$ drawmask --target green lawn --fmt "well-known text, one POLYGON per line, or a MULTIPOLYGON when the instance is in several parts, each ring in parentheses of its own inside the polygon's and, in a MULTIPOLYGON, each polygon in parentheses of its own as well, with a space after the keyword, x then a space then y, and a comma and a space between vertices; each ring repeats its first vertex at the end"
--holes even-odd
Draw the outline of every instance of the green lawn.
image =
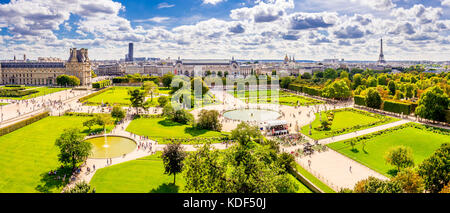
POLYGON ((90 104, 94 104, 98 105, 102 104, 102 102, 105 104, 117 104, 127 106, 129 106, 131 103, 129 99, 130 97, 128 94, 128 90, 137 89, 141 88, 139 87, 122 87, 116 86, 109 90, 93 97, 86 101, 90 104))
POLYGON ((160 139, 167 138, 190 138, 197 137, 206 138, 215 137, 219 137, 223 136, 221 132, 206 130, 201 130, 193 128, 191 125, 185 125, 177 123, 165 118, 139 118, 132 121, 126 130, 130 132, 134 133, 138 135, 148 136, 149 138, 156 139, 160 142, 164 142, 160 139))
POLYGON ((100 169, 95 174, 90 183, 92 187, 95 187, 97 193, 147 193, 152 192, 156 193, 183 192, 185 182, 181 174, 177 175, 176 180, 176 186, 172 185, 173 181, 173 176, 171 176, 164 174, 164 168, 162 160, 160 157, 160 152, 155 155, 151 155, 146 157, 100 169))
MULTIPOLYGON (((184 192, 185 181, 182 174, 178 174, 176 177, 176 186, 173 185, 173 176, 171 176, 164 174, 164 168, 162 160, 160 157, 161 152, 153 155, 127 162, 100 169, 96 172, 90 183, 92 187, 95 187, 97 193, 171 193, 184 192)), ((297 193, 312 193, 309 189, 289 174, 289 176, 295 183, 298 187, 297 193)))
MULTIPOLYGON (((21 97, 0 97, 0 99, 7 99, 22 100, 34 98, 53 93, 69 89, 71 88, 60 88, 42 87, 27 86, 24 88, 29 89, 33 89, 38 91, 38 93, 36 93, 21 97)), ((4 86, 2 87, 0 87, 1 88, 5 88, 4 86)))
POLYGON ((345 141, 328 144, 329 147, 363 164, 385 175, 390 175, 395 168, 389 164, 387 164, 384 157, 390 148, 401 145, 412 148, 415 165, 419 164, 426 158, 432 155, 433 152, 443 143, 450 143, 450 136, 422 129, 419 129, 408 125, 407 127, 390 131, 364 140, 366 145, 363 151, 362 146, 362 142, 358 142, 353 151, 345 141))
MULTIPOLYGON (((58 148, 54 145, 55 141, 66 128, 79 127, 87 134, 87 129, 82 128, 82 122, 91 118, 89 117, 64 116, 60 117, 48 117, 10 133, 0 137, 0 193, 21 193, 44 192, 60 192, 63 186, 62 182, 49 177, 46 174, 51 170, 57 169, 60 165, 57 158, 59 152, 58 148)), ((93 131, 97 131, 102 128, 97 126, 93 131)))
MULTIPOLYGON (((315 128, 321 125, 321 122, 319 117, 319 113, 315 113, 316 119, 312 123, 311 135, 309 135, 309 124, 302 127, 301 130, 302 133, 316 140, 344 134, 385 124, 399 120, 399 119, 391 117, 379 115, 355 109, 348 108, 344 110, 341 109, 336 111, 332 110, 326 112, 334 111, 334 118, 331 125, 329 130, 316 130, 315 128)), ((321 112, 322 120, 326 120, 327 116, 325 112, 321 112)))
MULTIPOLYGON (((246 90, 245 92, 243 91, 236 92, 230 91, 227 93, 234 95, 234 97, 241 99, 243 101, 249 101, 249 103, 271 103, 271 90, 260 90, 250 91, 246 90)), ((298 95, 293 93, 282 91, 278 91, 278 102, 282 105, 295 106, 298 104, 303 105, 308 105, 321 104, 325 102, 318 100, 298 95)))

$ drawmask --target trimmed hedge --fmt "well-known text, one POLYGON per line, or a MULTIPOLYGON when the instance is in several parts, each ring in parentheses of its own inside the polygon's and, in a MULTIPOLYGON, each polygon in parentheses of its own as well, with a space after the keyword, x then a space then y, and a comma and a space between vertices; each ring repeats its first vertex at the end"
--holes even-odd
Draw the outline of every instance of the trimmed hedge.
POLYGON ((356 95, 354 97, 354 103, 357 105, 366 106, 365 96, 364 98, 364 96, 356 95))
POLYGON ((138 82, 152 81, 156 84, 159 85, 159 84, 161 80, 159 76, 142 76, 138 78, 126 77, 127 76, 123 77, 116 77, 112 79, 112 82, 115 83, 134 83, 138 82))
POLYGON ((5 87, 25 87, 25 85, 5 85, 5 87))
POLYGON ((111 80, 107 79, 108 80, 104 80, 93 83, 92 86, 94 88, 104 88, 111 85, 111 80))
POLYGON ((301 92, 314 96, 321 96, 322 90, 319 88, 311 87, 300 85, 294 84, 290 84, 288 87, 288 89, 301 92))
POLYGON ((47 110, 46 112, 39 114, 24 120, 8 126, 4 127, 0 129, 0 136, 2 136, 14 131, 21 128, 33 123, 42 119, 49 116, 49 112, 47 110))
POLYGON ((80 102, 84 102, 93 97, 100 94, 105 92, 111 89, 113 87, 108 87, 110 88, 106 88, 93 93, 89 95, 79 99, 80 102))
POLYGON ((3 97, 21 97, 33 94, 39 92, 36 90, 24 90, 24 88, 13 88, 9 89, 0 89, 0 96, 3 97))
POLYGON ((383 110, 386 111, 397 113, 401 114, 402 112, 404 115, 408 115, 412 112, 411 109, 411 104, 397 102, 385 100, 383 104, 383 110))

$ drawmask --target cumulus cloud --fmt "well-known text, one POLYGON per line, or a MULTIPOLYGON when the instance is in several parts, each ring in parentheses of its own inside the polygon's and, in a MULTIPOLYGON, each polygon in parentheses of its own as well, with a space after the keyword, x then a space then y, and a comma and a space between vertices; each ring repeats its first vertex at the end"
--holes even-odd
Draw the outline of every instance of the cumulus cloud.
POLYGON ((350 39, 361 38, 364 36, 364 32, 361 30, 360 30, 359 26, 355 25, 354 26, 350 26, 342 27, 338 30, 336 31, 334 31, 334 35, 338 38, 345 39, 350 39))
POLYGON ((444 6, 450 7, 450 0, 442 0, 441 5, 444 6))
POLYGON ((203 4, 208 4, 215 5, 221 2, 225 1, 227 0, 203 0, 203 4))
POLYGON ((337 19, 337 18, 336 14, 332 13, 296 13, 291 15, 290 21, 290 25, 291 29, 300 30, 319 28, 324 28, 329 27, 334 25, 337 19))
POLYGON ((291 9, 295 7, 294 6, 293 0, 275 0, 271 3, 260 2, 255 6, 250 8, 246 7, 241 8, 232 10, 230 16, 232 19, 241 20, 250 19, 257 23, 266 22, 272 22, 279 19, 285 14, 287 9, 291 9))

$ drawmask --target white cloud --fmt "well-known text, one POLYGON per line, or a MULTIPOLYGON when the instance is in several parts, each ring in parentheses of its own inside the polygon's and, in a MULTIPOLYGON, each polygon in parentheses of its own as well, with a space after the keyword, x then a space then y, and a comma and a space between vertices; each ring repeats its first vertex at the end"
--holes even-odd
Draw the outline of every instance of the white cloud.
POLYGON ((450 7, 450 0, 442 0, 441 4, 442 6, 446 6, 450 7))
POLYGON ((169 8, 176 6, 174 5, 176 4, 171 4, 164 2, 157 5, 158 9, 169 8))
POLYGON ((152 17, 154 18, 144 19, 133 20, 133 22, 141 23, 142 22, 153 22, 160 23, 170 20, 170 17, 152 17))
POLYGON ((224 1, 227 1, 225 0, 203 0, 203 4, 208 4, 215 5, 224 1))

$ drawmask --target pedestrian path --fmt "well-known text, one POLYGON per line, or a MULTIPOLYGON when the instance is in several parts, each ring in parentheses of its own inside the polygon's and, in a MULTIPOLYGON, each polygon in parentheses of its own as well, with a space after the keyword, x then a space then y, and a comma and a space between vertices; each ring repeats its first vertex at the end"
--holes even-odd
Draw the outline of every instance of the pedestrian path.
POLYGON ((331 143, 348 139, 360 136, 379 131, 383 130, 397 126, 405 124, 411 122, 408 120, 401 120, 399 121, 398 121, 382 125, 367 129, 357 131, 341 135, 323 139, 319 140, 319 144, 325 145, 331 143))

